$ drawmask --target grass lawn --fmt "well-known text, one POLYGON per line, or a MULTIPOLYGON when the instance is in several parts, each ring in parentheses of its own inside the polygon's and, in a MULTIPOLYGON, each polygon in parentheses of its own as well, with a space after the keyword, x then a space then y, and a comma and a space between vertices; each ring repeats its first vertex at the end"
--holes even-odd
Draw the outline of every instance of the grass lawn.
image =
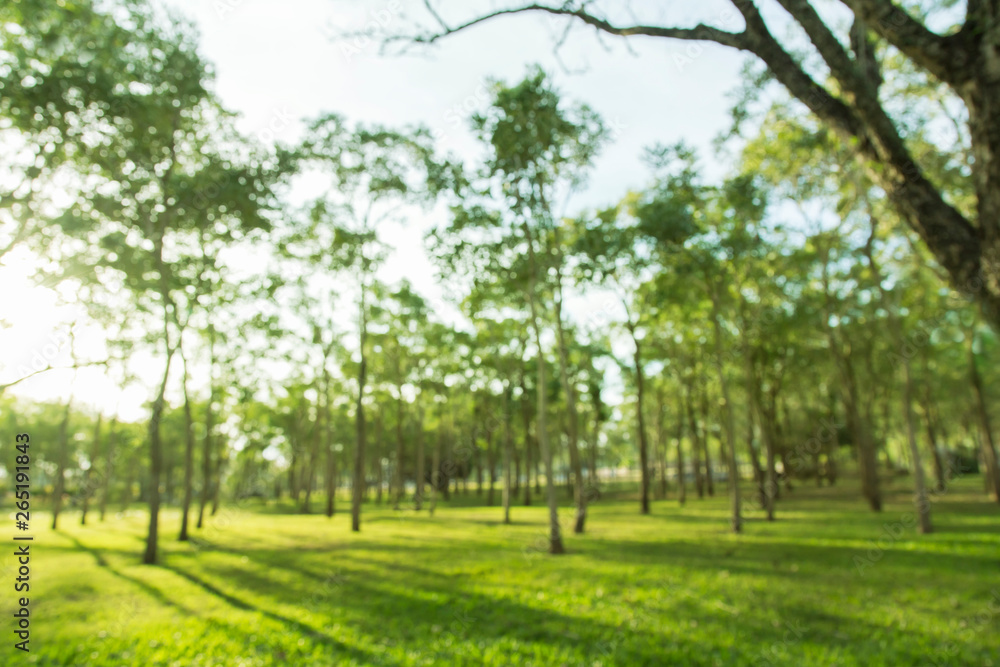
MULTIPOLYGON (((830 489, 801 486, 778 503, 778 521, 770 524, 750 510, 742 536, 727 533, 727 499, 657 501, 650 516, 640 516, 634 499, 606 497, 592 506, 586 536, 564 535, 569 554, 557 558, 545 555, 546 511, 540 506, 512 508, 512 526, 502 525, 500 508, 439 506, 435 516, 366 505, 361 534, 350 533, 346 502, 332 518, 224 508, 191 544, 177 543, 178 511, 163 511, 160 566, 139 565, 146 519, 139 509, 81 528, 78 513, 65 514, 58 532, 50 532, 45 514, 32 514, 30 654, 13 650, 13 546, 2 557, 5 629, 0 664, 77 665, 767 665, 1000 665, 1000 507, 985 500, 980 477, 961 479, 933 505, 936 534, 917 536, 904 478, 889 489, 883 514, 868 512, 852 479, 830 489)), ((563 526, 570 526, 571 510, 563 492, 563 526)))

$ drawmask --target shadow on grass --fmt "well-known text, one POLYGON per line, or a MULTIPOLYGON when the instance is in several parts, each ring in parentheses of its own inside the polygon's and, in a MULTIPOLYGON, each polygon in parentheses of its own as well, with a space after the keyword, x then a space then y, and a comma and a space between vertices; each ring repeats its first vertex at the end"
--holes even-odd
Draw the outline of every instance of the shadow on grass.
MULTIPOLYGON (((187 571, 175 566, 163 565, 163 567, 201 588, 208 593, 221 599, 230 605, 244 611, 253 612, 285 625, 299 634, 312 640, 335 652, 349 656, 354 659, 364 662, 371 662, 375 657, 367 651, 344 643, 302 622, 256 606, 227 593, 205 580, 187 571)), ((386 662, 384 656, 380 658, 380 664, 396 664, 386 662)))

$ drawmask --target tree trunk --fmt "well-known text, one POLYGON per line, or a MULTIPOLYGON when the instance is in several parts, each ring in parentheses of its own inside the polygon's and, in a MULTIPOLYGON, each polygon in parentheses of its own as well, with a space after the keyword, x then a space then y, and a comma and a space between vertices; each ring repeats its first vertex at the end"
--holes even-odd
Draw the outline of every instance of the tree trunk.
POLYGON ((525 464, 524 505, 529 507, 532 502, 531 471, 532 465, 530 423, 530 410, 527 398, 528 397, 525 379, 525 372, 522 366, 520 381, 521 396, 519 402, 521 407, 524 438, 525 464))
POLYGON ((326 471, 325 469, 326 502, 325 513, 328 518, 332 518, 335 512, 335 504, 338 485, 337 454, 333 446, 333 429, 330 390, 330 379, 326 364, 326 354, 324 354, 322 392, 322 449, 325 456, 326 471))
POLYGON ((822 281, 824 293, 824 307, 822 313, 822 324, 826 333, 830 350, 839 374, 840 386, 847 422, 855 442, 863 494, 873 511, 882 511, 882 502, 879 484, 875 447, 872 441, 870 430, 861 415, 858 405, 858 394, 853 367, 850 357, 849 348, 845 351, 842 344, 830 323, 832 298, 829 285, 829 248, 822 248, 821 255, 822 281))
POLYGON ((650 486, 647 433, 644 418, 644 377, 641 354, 641 345, 635 334, 635 325, 629 321, 628 327, 635 347, 633 359, 636 375, 637 397, 636 411, 641 474, 641 487, 640 506, 641 514, 649 514, 650 510, 649 501, 649 492, 650 486))
POLYGON ((158 394, 154 401, 148 429, 148 435, 150 443, 150 472, 148 492, 149 498, 149 511, 150 517, 145 551, 143 557, 143 564, 155 564, 157 560, 158 536, 158 526, 160 499, 160 482, 163 462, 160 432, 160 425, 165 405, 165 394, 168 381, 172 358, 175 350, 170 346, 168 338, 167 347, 167 356, 164 369, 164 373, 158 394))
POLYGON ((724 355, 722 341, 721 316, 719 312, 719 298, 716 285, 710 282, 709 290, 712 306, 712 319, 714 331, 715 359, 715 365, 719 377, 722 397, 722 408, 725 420, 728 445, 728 457, 729 479, 731 498, 731 532, 739 533, 742 529, 742 521, 740 504, 739 473, 736 456, 735 437, 735 426, 730 398, 728 381, 726 377, 723 365, 724 355))
POLYGON ((194 429, 192 412, 187 384, 188 376, 186 359, 182 354, 182 360, 184 365, 183 388, 185 431, 184 478, 184 489, 183 493, 181 525, 178 541, 187 541, 189 537, 188 532, 190 508, 192 500, 194 468, 194 429))
POLYGON ((367 327, 366 288, 362 283, 359 312, 360 332, 359 340, 360 360, 358 375, 358 391, 356 403, 356 445, 354 455, 354 464, 352 484, 351 524, 353 532, 360 532, 361 507, 365 490, 365 472, 364 468, 366 437, 366 425, 363 402, 366 383, 367 365, 366 347, 367 327))
POLYGON ((974 395, 974 408, 980 429, 982 457, 986 468, 985 475, 989 495, 992 500, 1000 502, 1000 468, 998 464, 997 453, 991 427, 982 381, 977 367, 974 349, 974 341, 975 333, 973 328, 967 337, 970 377, 974 395))
POLYGON ((562 262, 562 249, 558 229, 555 234, 555 241, 557 257, 556 279, 555 319, 557 327, 557 334, 560 381, 566 397, 566 413, 569 457, 573 476, 573 496, 576 509, 574 527, 574 533, 581 534, 585 529, 587 502, 583 477, 581 457, 579 451, 579 428, 576 389, 569 376, 568 347, 562 312, 563 299, 561 266, 562 262))
POLYGON ((536 385, 537 403, 536 429, 540 452, 545 466, 547 498, 549 513, 549 553, 554 554, 561 554, 565 551, 562 542, 558 517, 558 508, 553 470, 553 459, 546 428, 547 414, 547 403, 544 349, 542 343, 537 288, 538 270, 533 238, 526 220, 522 224, 529 251, 529 301, 532 323, 537 349, 537 358, 538 376, 536 385))
MULTIPOLYGON (((750 412, 757 417, 766 455, 766 468, 761 472, 756 449, 754 449, 754 464, 757 470, 757 474, 760 491, 760 499, 768 521, 774 521, 774 508, 777 485, 775 471, 775 450, 772 433, 769 429, 769 424, 762 401, 760 388, 761 380, 756 371, 756 352, 751 346, 746 345, 745 360, 747 384, 747 392, 750 403, 750 412)), ((750 435, 752 446, 752 429, 750 435)))
POLYGON ((414 504, 414 509, 417 511, 421 510, 425 492, 426 476, 425 465, 424 416, 424 412, 422 408, 418 408, 416 436, 417 453, 414 504))
POLYGON ((510 524, 510 502, 512 489, 511 468, 511 463, 513 443, 512 434, 512 411, 511 400, 512 388, 508 382, 504 389, 504 427, 503 464, 503 483, 502 500, 505 524, 510 524))
POLYGON ((86 519, 89 508, 90 497, 93 491, 92 487, 94 484, 92 477, 93 470, 100 456, 100 435, 103 415, 98 413, 93 439, 89 466, 85 472, 83 485, 82 500, 82 508, 80 525, 86 525, 86 519))
POLYGON ((700 402, 702 422, 703 426, 702 431, 702 440, 704 448, 703 452, 704 456, 705 474, 707 492, 710 497, 714 497, 714 474, 712 462, 712 458, 709 445, 709 437, 708 426, 709 420, 708 397, 707 389, 703 381, 700 397, 700 402))
POLYGON ((938 443, 934 420, 933 408, 930 396, 930 390, 929 385, 925 387, 924 398, 922 405, 927 433, 929 446, 932 456, 936 482, 936 492, 945 492, 947 481, 946 469, 938 443))
POLYGON ((919 519, 919 529, 921 533, 926 534, 932 532, 930 504, 926 489, 925 474, 922 463, 917 438, 912 406, 913 396, 910 362, 908 357, 904 357, 903 363, 904 371, 903 400, 907 435, 912 461, 915 493, 914 500, 919 519))
POLYGON ((213 451, 214 411, 214 404, 216 396, 216 386, 214 380, 214 330, 209 326, 209 366, 210 376, 209 399, 206 405, 205 428, 205 434, 203 439, 202 468, 199 510, 196 528, 202 528, 204 524, 204 515, 206 506, 208 502, 211 483, 211 464, 213 451))
POLYGON ((217 513, 220 503, 223 467, 226 460, 225 448, 227 444, 225 439, 220 441, 221 446, 217 448, 212 473, 213 478, 212 485, 212 500, 210 514, 212 517, 217 513))
POLYGON ((402 381, 400 379, 397 385, 397 391, 396 404, 397 408, 396 415, 396 463, 394 472, 395 474, 395 492, 393 501, 395 510, 399 510, 401 502, 405 495, 405 480, 403 468, 404 443, 403 434, 403 421, 404 417, 402 391, 402 381))
POLYGON ((382 425, 382 412, 380 409, 376 415, 375 424, 375 465, 376 491, 376 504, 381 506, 383 499, 383 486, 382 441, 383 434, 382 425))
POLYGON ((99 504, 99 521, 104 522, 105 518, 111 483, 114 467, 114 460, 117 453, 115 447, 117 443, 117 414, 112 419, 109 430, 108 437, 108 445, 105 457, 105 469, 101 485, 101 498, 99 504))
POLYGON ((444 407, 442 404, 440 418, 434 447, 432 455, 431 494, 429 508, 429 515, 433 516, 436 508, 438 491, 440 485, 441 475, 441 455, 444 438, 444 419, 443 417, 444 407))
POLYGON ((656 495, 660 499, 666 499, 668 490, 666 473, 667 461, 667 448, 665 404, 662 386, 658 386, 656 394, 657 398, 656 429, 655 464, 657 468, 658 484, 658 491, 656 495))
POLYGON ((686 488, 685 467, 682 442, 684 433, 684 406, 683 391, 679 391, 678 395, 676 424, 677 422, 676 447, 678 498, 679 505, 683 507, 686 501, 686 488))
POLYGON ((65 474, 68 456, 68 427, 70 416, 72 400, 72 396, 67 401, 64 411, 63 418, 60 423, 58 439, 57 469, 55 478, 52 517, 52 531, 57 530, 58 517, 61 511, 63 496, 65 492, 65 474))
POLYGON ((695 416, 691 400, 691 390, 689 385, 685 382, 685 405, 690 427, 691 439, 692 460, 696 493, 699 499, 703 499, 705 491, 701 465, 701 445, 699 428, 695 416))

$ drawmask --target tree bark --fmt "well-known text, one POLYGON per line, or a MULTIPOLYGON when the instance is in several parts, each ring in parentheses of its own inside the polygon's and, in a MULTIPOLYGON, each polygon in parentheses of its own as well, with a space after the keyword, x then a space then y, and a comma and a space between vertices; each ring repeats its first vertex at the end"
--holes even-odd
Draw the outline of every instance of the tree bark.
POLYGON ((205 410, 205 433, 203 441, 200 500, 198 517, 196 525, 198 529, 203 528, 205 509, 208 503, 211 483, 211 465, 214 448, 214 404, 216 397, 216 387, 214 375, 215 359, 215 328, 209 325, 209 397, 205 410))
POLYGON ((526 219, 522 224, 529 251, 529 301, 532 323, 537 351, 538 376, 536 385, 537 399, 536 429, 541 457, 545 465, 547 501, 549 512, 549 554, 559 555, 565 552, 561 538, 553 466, 553 459, 546 428, 547 416, 547 403, 544 349, 542 345, 537 286, 538 270, 533 237, 526 219))
POLYGON ((983 384, 977 366, 974 350, 974 341, 975 333, 973 328, 967 337, 970 380, 972 385, 974 397, 974 408, 980 431, 982 457, 986 467, 985 478, 990 498, 995 501, 1000 502, 1000 468, 988 411, 986 407, 983 384))
POLYGON ((396 463, 394 472, 395 474, 395 492, 393 501, 395 510, 399 510, 401 502, 405 495, 405 480, 403 468, 404 445, 403 432, 403 422, 404 416, 402 392, 402 382, 400 378, 397 384, 396 411, 396 463))
POLYGON ((692 406, 691 395, 692 391, 689 385, 685 382, 685 405, 690 427, 691 439, 692 461, 696 493, 699 499, 704 498, 705 488, 701 465, 701 449, 700 434, 694 411, 692 406))
POLYGON ((429 515, 433 516, 436 508, 438 492, 441 479, 441 454, 445 435, 444 426, 444 407, 442 405, 434 448, 432 455, 431 494, 429 508, 429 515))
POLYGON ((88 512, 93 483, 92 476, 93 470, 100 456, 100 437, 103 415, 98 413, 92 444, 90 460, 90 464, 85 472, 84 477, 82 497, 82 508, 80 525, 86 525, 86 519, 88 512))
POLYGON ((574 528, 574 533, 579 534, 584 533, 587 510, 587 501, 582 471, 581 457, 579 451, 579 428, 576 389, 569 376, 569 370, 567 337, 564 329, 562 307, 563 300, 561 264, 562 254, 558 232, 556 232, 555 239, 559 264, 556 270, 556 284, 555 317, 557 329, 558 352, 560 379, 567 400, 566 411, 568 444, 570 463, 574 480, 573 485, 573 496, 576 509, 574 528))
POLYGON ((61 511, 63 496, 65 492, 65 474, 68 456, 68 426, 71 410, 72 396, 67 401, 64 411, 63 418, 60 423, 58 435, 57 466, 54 487, 52 527, 53 531, 57 530, 58 518, 61 511))
POLYGON ((364 469, 366 436, 366 425, 363 400, 366 383, 367 365, 366 347, 367 337, 367 308, 366 299, 367 295, 365 285, 362 283, 359 310, 360 333, 359 338, 360 361, 358 373, 358 391, 356 403, 356 440, 352 486, 351 525, 353 532, 360 532, 361 507, 365 490, 365 473, 364 469))
POLYGON ((709 443, 709 436, 708 427, 709 419, 707 381, 702 383, 700 397, 701 414, 703 427, 701 432, 704 449, 704 455, 705 475, 707 492, 710 497, 714 497, 714 474, 712 462, 712 458, 709 443))
POLYGON ((332 518, 335 512, 335 506, 338 477, 336 454, 333 445, 333 432, 330 389, 330 377, 327 368, 327 358, 329 353, 328 348, 324 352, 322 382, 321 408, 322 412, 322 429, 320 433, 322 437, 322 449, 324 454, 326 467, 324 478, 326 489, 326 502, 325 513, 328 518, 332 518))
POLYGON ((416 436, 416 472, 414 502, 414 510, 421 511, 424 497, 426 480, 425 462, 425 453, 424 412, 422 408, 418 408, 417 413, 416 436))
POLYGON ((636 377, 637 394, 636 413, 638 434, 639 454, 641 471, 640 508, 641 514, 650 514, 649 496, 650 484, 649 473, 648 444, 644 414, 644 375, 642 366, 641 345, 636 335, 634 322, 629 321, 628 328, 635 348, 633 358, 636 377))
POLYGON ((726 424, 728 446, 727 450, 729 474, 731 519, 730 524, 732 532, 737 533, 742 532, 742 521, 740 501, 739 474, 736 456, 735 437, 735 425, 730 398, 728 381, 726 377, 723 362, 724 356, 722 342, 721 316, 719 310, 719 297, 716 284, 708 277, 709 291, 712 307, 712 320, 714 332, 715 360, 716 371, 719 377, 722 397, 722 409, 726 424))
POLYGON ((512 428, 512 410, 511 401, 512 388, 508 381, 504 388, 504 434, 503 457, 503 483, 502 500, 505 524, 510 524, 510 503, 512 490, 511 463, 513 443, 512 428))
POLYGON ((524 487, 524 505, 529 507, 532 503, 531 469, 532 467, 530 421, 530 409, 527 398, 528 397, 525 378, 525 371, 523 366, 520 377, 520 383, 521 395, 519 401, 521 407, 524 439, 525 463, 525 473, 526 477, 524 487))
POLYGON ((676 425, 677 423, 676 444, 676 453, 678 485, 678 499, 679 505, 683 507, 686 501, 686 489, 685 466, 682 443, 684 432, 684 405, 683 390, 678 390, 676 425))
POLYGON ((875 448, 869 427, 863 418, 859 409, 857 385, 849 351, 844 349, 845 342, 840 341, 830 322, 832 297, 829 282, 829 247, 822 247, 821 252, 822 281, 824 293, 824 304, 822 312, 823 326, 828 340, 829 348, 839 374, 840 386, 847 422, 855 443, 863 496, 867 499, 872 510, 877 512, 882 510, 882 500, 880 491, 875 448))
POLYGON ((188 532, 190 508, 192 500, 194 468, 194 432, 193 419, 187 383, 188 378, 187 367, 187 361, 182 352, 182 358, 184 369, 184 373, 182 382, 183 390, 185 429, 184 478, 184 488, 183 492, 181 526, 178 541, 186 541, 190 538, 188 532))
POLYGON ((112 419, 109 429, 107 451, 105 457, 105 464, 104 473, 101 486, 102 486, 101 496, 99 504, 99 521, 104 522, 105 518, 110 489, 111 481, 114 469, 114 460, 116 455, 117 433, 117 414, 112 419))

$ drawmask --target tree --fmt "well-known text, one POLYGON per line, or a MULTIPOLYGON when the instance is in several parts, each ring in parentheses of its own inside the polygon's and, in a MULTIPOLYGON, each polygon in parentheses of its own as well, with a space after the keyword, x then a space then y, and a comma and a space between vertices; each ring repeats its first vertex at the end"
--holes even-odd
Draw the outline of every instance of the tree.
POLYGON ((155 391, 148 428, 150 470, 149 489, 150 520, 143 563, 156 563, 163 450, 160 428, 173 359, 179 345, 179 312, 190 312, 194 301, 185 288, 197 280, 187 250, 204 230, 231 239, 268 226, 265 210, 270 203, 270 164, 233 152, 231 119, 207 92, 208 68, 195 51, 190 33, 178 23, 161 29, 153 17, 138 12, 130 18, 142 28, 133 41, 141 66, 137 68, 135 84, 116 90, 126 114, 106 116, 100 132, 76 136, 74 149, 89 172, 87 195, 57 220, 66 247, 52 246, 63 257, 57 278, 87 281, 110 291, 123 285, 137 309, 160 322, 152 326, 148 342, 162 352, 163 374, 155 391), (73 243, 85 240, 85 252, 76 252, 73 243), (213 187, 213 197, 206 197, 205 187, 213 187))
MULTIPOLYGON (((550 529, 549 552, 556 555, 564 552, 558 519, 553 462, 547 423, 548 402, 543 331, 547 318, 547 277, 551 259, 545 243, 556 225, 552 202, 558 194, 579 184, 600 145, 603 129, 595 115, 586 107, 564 105, 543 71, 535 67, 518 85, 493 84, 491 106, 472 117, 472 128, 489 152, 484 164, 472 186, 459 188, 450 231, 439 235, 440 242, 464 251, 466 237, 487 237, 483 253, 474 249, 460 254, 490 257, 497 271, 514 277, 523 289, 529 308, 537 374, 536 436, 545 470, 550 529), (504 202, 503 209, 496 208, 496 201, 504 202)), ((577 477, 577 524, 582 531, 585 508, 582 478, 577 477)), ((579 445, 571 436, 569 446, 572 452, 579 445)), ((438 255, 455 256, 446 250, 438 255)), ((570 457, 578 461, 578 452, 570 457)))
POLYGON ((314 200, 308 210, 307 219, 284 243, 285 249, 302 258, 340 274, 354 276, 357 290, 357 363, 355 413, 356 434, 354 454, 351 517, 353 531, 360 531, 360 518, 365 486, 365 454, 366 438, 365 398, 368 381, 369 323, 375 271, 385 257, 384 245, 379 238, 376 227, 396 216, 400 204, 430 201, 443 184, 447 169, 435 160, 427 130, 419 129, 411 133, 396 132, 383 127, 351 127, 337 114, 326 114, 311 122, 299 147, 283 153, 284 159, 304 167, 314 167, 331 177, 338 197, 327 196, 314 200))
MULTIPOLYGON (((807 45, 779 40, 762 15, 763 0, 739 0, 718 16, 724 27, 702 24, 687 28, 663 25, 617 23, 609 3, 568 1, 559 3, 513 4, 452 22, 445 21, 432 2, 425 3, 432 21, 413 32, 388 36, 387 43, 428 44, 501 16, 540 12, 589 26, 601 33, 622 37, 645 37, 710 42, 753 54, 768 68, 769 73, 820 120, 856 147, 858 157, 907 223, 919 235, 956 288, 979 302, 994 329, 1000 329, 1000 128, 1000 60, 995 47, 1000 39, 1000 25, 993 2, 968 1, 963 21, 941 34, 930 30, 928 18, 937 9, 952 10, 951 3, 938 6, 917 2, 905 6, 889 0, 842 0, 853 15, 853 23, 843 28, 807 0, 777 0, 809 40, 807 45), (899 123, 895 122, 880 93, 884 62, 896 52, 946 87, 950 96, 965 107, 971 153, 975 159, 971 170, 976 192, 976 210, 966 210, 950 201, 928 173, 928 160, 919 160, 899 123), (809 49, 805 56, 795 55, 805 45, 809 49), (742 29, 727 29, 742 22, 742 29)), ((937 152, 939 161, 956 158, 955 154, 937 152)))

